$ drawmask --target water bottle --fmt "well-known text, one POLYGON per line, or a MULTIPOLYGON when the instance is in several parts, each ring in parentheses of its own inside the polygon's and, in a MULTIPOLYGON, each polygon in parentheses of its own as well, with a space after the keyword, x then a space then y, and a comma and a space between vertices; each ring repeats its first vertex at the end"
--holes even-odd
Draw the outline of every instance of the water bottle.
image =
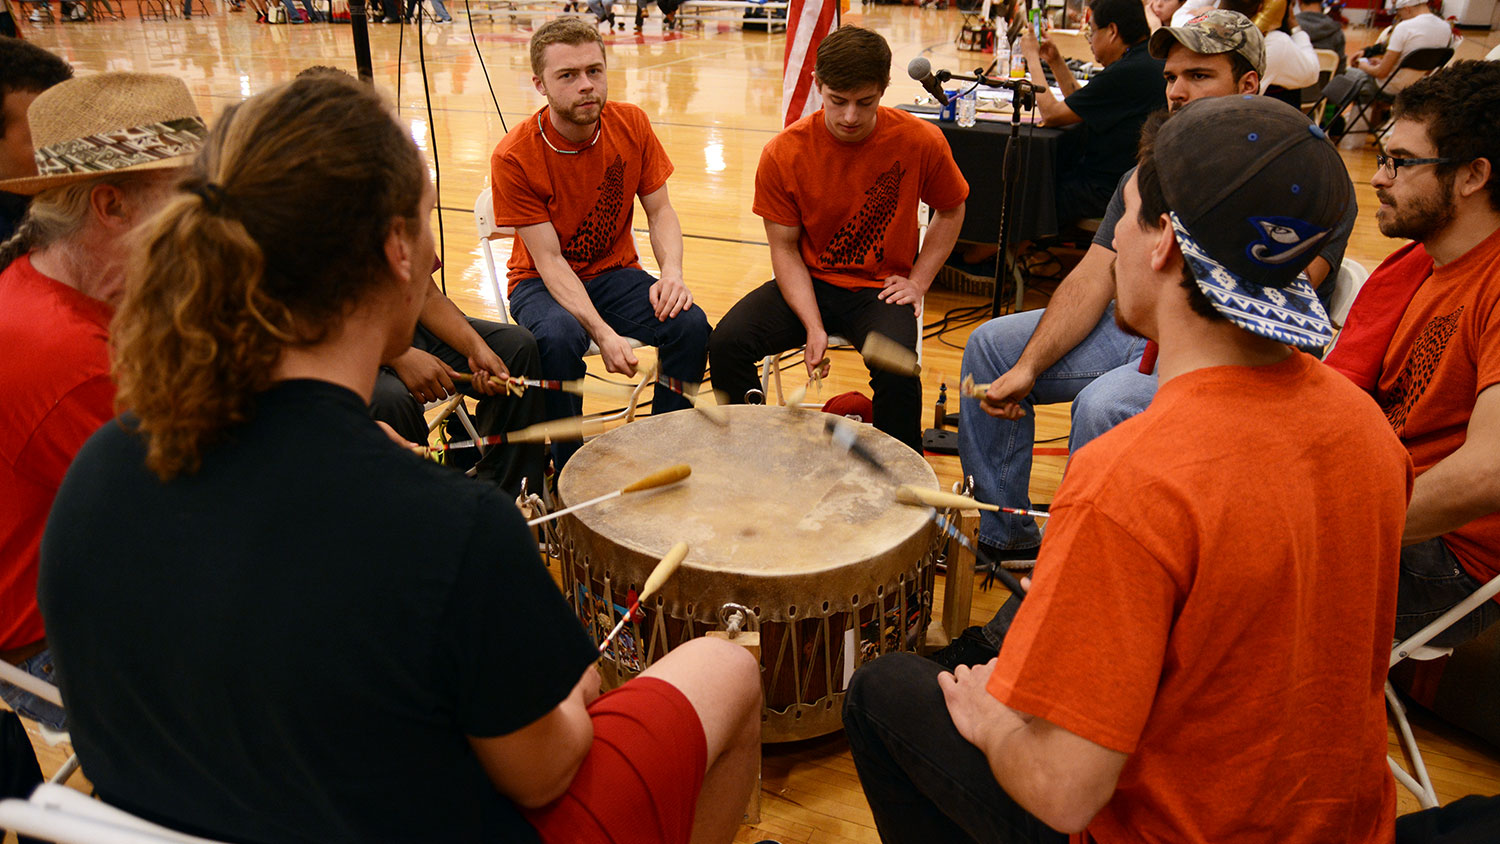
POLYGON ((997 31, 997 35, 994 47, 995 53, 995 67, 1008 69, 1012 54, 1012 48, 1005 38, 1004 33, 997 31))
POLYGON ((959 127, 972 127, 976 124, 977 95, 975 90, 972 86, 960 96, 956 108, 956 122, 959 127))

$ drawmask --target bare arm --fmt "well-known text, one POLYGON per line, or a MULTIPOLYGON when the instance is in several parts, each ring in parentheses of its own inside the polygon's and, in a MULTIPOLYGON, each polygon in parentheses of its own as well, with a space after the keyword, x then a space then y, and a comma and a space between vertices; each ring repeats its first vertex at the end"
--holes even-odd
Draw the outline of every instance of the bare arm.
POLYGON ((1410 545, 1443 535, 1472 521, 1500 510, 1500 388, 1490 386, 1478 395, 1468 426, 1464 444, 1415 480, 1406 520, 1403 544, 1410 545))
POLYGON ((885 286, 878 296, 881 300, 894 304, 915 304, 920 301, 930 287, 937 273, 952 250, 960 232, 965 212, 965 205, 961 204, 953 208, 934 212, 920 251, 915 261, 909 277, 891 276, 885 279, 885 286))
POLYGON ((1091 244, 1080 263, 1061 282, 1041 316, 1037 326, 1014 367, 993 382, 981 406, 991 415, 1011 419, 1019 418, 1022 412, 1018 402, 1032 390, 1037 377, 1085 339, 1097 324, 1115 295, 1115 284, 1111 267, 1116 253, 1098 244, 1091 244))
POLYGON ((955 674, 939 674, 939 683, 957 730, 984 754, 997 781, 1012 798, 1046 824, 1063 833, 1080 833, 1111 798, 1128 755, 1096 744, 1040 718, 1013 710, 991 696, 985 687, 997 661, 992 660, 984 666, 960 667, 955 674))
POLYGON ((1330 275, 1331 267, 1326 259, 1320 256, 1315 258, 1304 271, 1309 283, 1314 289, 1318 289, 1330 275))
POLYGON ((807 332, 807 346, 805 357, 809 373, 821 365, 827 349, 827 336, 813 290, 812 279, 799 251, 800 228, 783 225, 766 220, 764 224, 767 234, 775 280, 782 297, 803 324, 807 332))
POLYGON ((1378 61, 1373 61, 1369 59, 1356 59, 1356 67, 1366 72, 1377 79, 1384 79, 1392 73, 1399 63, 1402 53, 1395 51, 1387 50, 1380 57, 1378 61))
POLYGON ((1022 50, 1029 67, 1033 69, 1033 80, 1036 84, 1036 98, 1037 108, 1041 113, 1043 126, 1065 126, 1081 122, 1081 118, 1064 102, 1053 96, 1046 85, 1042 69, 1044 59, 1051 68, 1064 97, 1070 96, 1079 86, 1056 46, 1049 41, 1039 42, 1028 27, 1022 34, 1022 50))
POLYGON ((676 316, 693 302, 685 282, 683 272, 683 241, 679 218, 670 203, 667 188, 664 186, 640 199, 648 221, 648 228, 654 255, 660 269, 660 279, 649 292, 655 315, 659 321, 676 316))
POLYGON ((581 281, 562 254, 560 242, 555 229, 550 222, 516 228, 517 233, 532 256, 543 282, 555 301, 577 320, 600 349, 608 371, 634 376, 637 362, 628 342, 612 329, 597 312, 581 281))
POLYGON ((596 667, 590 665, 567 698, 541 718, 516 731, 499 737, 481 738, 470 736, 469 741, 496 790, 524 808, 538 808, 546 805, 566 792, 592 745, 594 729, 586 706, 598 697, 600 679, 596 667))

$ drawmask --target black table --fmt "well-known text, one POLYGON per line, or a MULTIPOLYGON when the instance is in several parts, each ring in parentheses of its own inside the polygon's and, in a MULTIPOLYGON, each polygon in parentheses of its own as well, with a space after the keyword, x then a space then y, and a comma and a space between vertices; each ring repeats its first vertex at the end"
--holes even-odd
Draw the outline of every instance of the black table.
MULTIPOLYGON (((957 164, 971 188, 960 238, 967 241, 998 244, 999 233, 1003 154, 1011 128, 1008 114, 1003 122, 980 120, 972 127, 960 127, 955 123, 934 121, 947 139, 957 164)), ((1040 127, 1024 123, 1019 127, 1015 150, 1018 177, 1013 199, 1010 239, 1012 244, 1058 234, 1059 229, 1055 201, 1056 170, 1062 138, 1068 130, 1040 127)), ((901 109, 920 116, 935 118, 937 108, 929 106, 901 105, 901 109)))

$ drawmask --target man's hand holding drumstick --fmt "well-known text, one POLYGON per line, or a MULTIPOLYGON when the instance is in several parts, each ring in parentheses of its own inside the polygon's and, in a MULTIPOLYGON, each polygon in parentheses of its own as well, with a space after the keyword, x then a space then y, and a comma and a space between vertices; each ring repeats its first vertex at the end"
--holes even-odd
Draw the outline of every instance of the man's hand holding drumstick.
POLYGON ((979 400, 981 409, 993 417, 1016 421, 1027 414, 1020 402, 1034 389, 1035 375, 1018 365, 1010 369, 988 385, 975 385, 971 375, 964 378, 961 387, 964 395, 979 400))

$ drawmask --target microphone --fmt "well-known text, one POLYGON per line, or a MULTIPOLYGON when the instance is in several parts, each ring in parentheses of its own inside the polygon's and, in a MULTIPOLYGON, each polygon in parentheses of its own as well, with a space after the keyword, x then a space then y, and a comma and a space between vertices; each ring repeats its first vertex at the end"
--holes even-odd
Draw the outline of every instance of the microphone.
POLYGON ((949 101, 938 80, 933 74, 930 61, 924 57, 916 57, 909 62, 907 72, 912 79, 919 82, 929 94, 935 98, 940 105, 946 106, 949 101))

